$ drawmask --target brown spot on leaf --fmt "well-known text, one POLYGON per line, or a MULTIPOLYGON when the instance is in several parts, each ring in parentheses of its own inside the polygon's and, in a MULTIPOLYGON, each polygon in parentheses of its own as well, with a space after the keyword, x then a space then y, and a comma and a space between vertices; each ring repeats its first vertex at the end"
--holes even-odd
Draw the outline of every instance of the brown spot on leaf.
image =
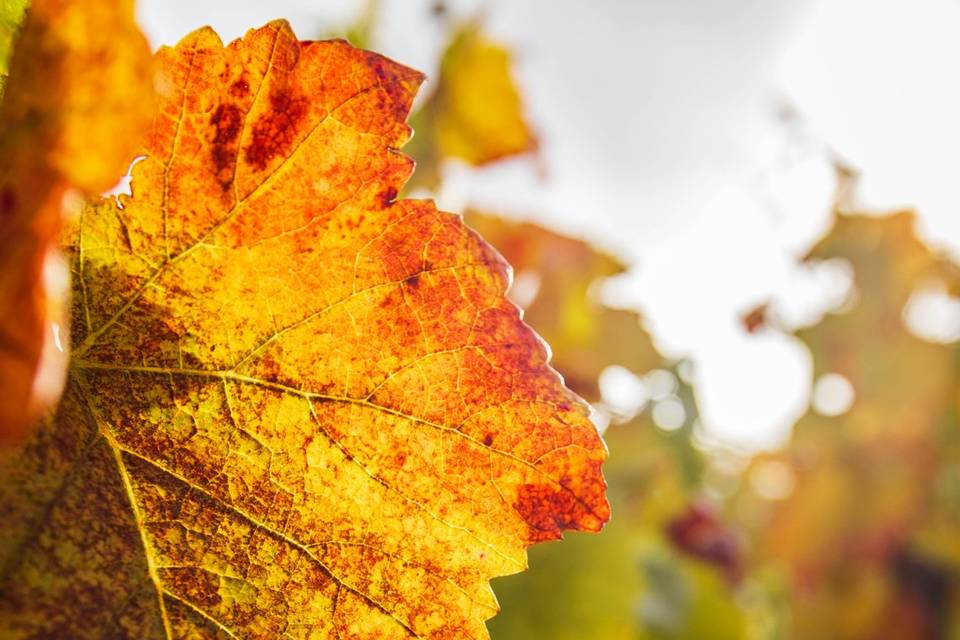
POLYGON ((236 152, 234 143, 239 134, 242 123, 242 115, 240 110, 235 104, 224 103, 219 105, 211 118, 210 122, 216 129, 211 148, 211 153, 222 188, 226 189, 233 181, 232 171, 227 171, 233 164, 236 152))
POLYGON ((249 84, 245 79, 240 79, 233 83, 230 90, 231 94, 237 97, 241 97, 246 96, 249 92, 249 84))
POLYGON ((397 189, 391 186, 386 189, 382 192, 379 195, 381 206, 385 208, 389 206, 394 203, 397 197, 398 193, 397 189))
POLYGON ((280 372, 280 365, 272 355, 268 353, 263 356, 260 360, 262 375, 265 380, 272 382, 277 382, 280 372))
POLYGON ((753 334, 759 331, 766 326, 767 320, 768 306, 765 304, 757 307, 741 317, 741 325, 747 333, 753 334))
POLYGON ((409 109, 407 84, 398 77, 394 63, 378 54, 367 52, 367 62, 377 76, 378 80, 378 88, 389 100, 385 102, 381 99, 378 103, 378 109, 392 114, 395 119, 400 122, 406 121, 409 109))
POLYGON ((258 170, 264 170, 272 159, 287 152, 291 149, 296 138, 297 128, 307 114, 308 108, 307 100, 302 96, 293 94, 288 91, 276 90, 270 96, 271 109, 252 127, 252 143, 246 148, 246 160, 258 170))
POLYGON ((524 484, 519 487, 517 498, 513 506, 519 514, 530 527, 530 542, 538 542, 560 538, 563 530, 574 528, 584 513, 584 509, 571 492, 558 485, 534 484, 524 484))

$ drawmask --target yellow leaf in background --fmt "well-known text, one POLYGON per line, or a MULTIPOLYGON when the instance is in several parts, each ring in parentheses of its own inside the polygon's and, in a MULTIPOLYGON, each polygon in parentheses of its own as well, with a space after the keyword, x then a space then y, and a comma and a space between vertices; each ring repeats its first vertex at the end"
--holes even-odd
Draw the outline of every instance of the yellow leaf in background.
POLYGON ((553 365, 560 371, 569 387, 591 402, 599 400, 598 377, 609 365, 620 365, 640 375, 665 363, 655 349, 636 312, 610 308, 597 299, 594 288, 604 278, 622 273, 626 268, 618 260, 593 248, 583 241, 558 234, 533 224, 512 222, 475 211, 465 213, 466 222, 502 253, 513 268, 518 290, 526 286, 534 288, 532 300, 521 301, 525 309, 524 319, 546 340, 553 350, 553 365))
POLYGON ((453 157, 476 166, 535 150, 537 141, 524 117, 520 96, 510 71, 510 54, 505 48, 487 38, 477 23, 469 23, 456 31, 441 60, 439 76, 433 93, 410 120, 416 134, 407 151, 417 162, 418 169, 408 188, 419 186, 435 189, 439 181, 441 163, 453 157))
MULTIPOLYGON (((44 286, 44 267, 59 231, 63 198, 71 187, 91 196, 112 186, 125 167, 153 112, 151 59, 147 44, 134 21, 132 1, 73 2, 66 0, 35 0, 29 12, 11 62, 11 69, 0 113, 0 390, 0 445, 17 441, 47 403, 55 400, 56 390, 42 388, 49 380, 37 380, 42 351, 55 355, 54 338, 60 338, 59 348, 67 343, 66 326, 62 336, 52 336, 50 322, 57 319, 60 300, 44 286)), ((4 4, 5 18, 14 15, 16 6, 4 4)))
POLYGON ((468 25, 456 34, 441 59, 441 68, 436 97, 437 118, 436 125, 437 143, 443 155, 460 158, 474 165, 481 165, 500 158, 530 150, 536 142, 523 118, 519 93, 512 80, 510 69, 510 55, 507 50, 486 38, 476 25, 468 25))
POLYGON ((497 607, 488 580, 523 570, 530 543, 558 538, 564 529, 597 531, 610 516, 599 466, 607 454, 583 403, 561 385, 542 344, 505 296, 509 267, 457 216, 437 211, 431 201, 395 200, 413 165, 398 149, 410 135, 404 121, 422 75, 343 41, 299 43, 285 22, 275 22, 224 48, 214 31, 202 29, 158 53, 161 103, 127 195, 87 207, 65 241, 75 274, 73 327, 75 345, 65 397, 58 410, 2 473, 0 492, 0 636, 87 638, 482 638, 497 607))

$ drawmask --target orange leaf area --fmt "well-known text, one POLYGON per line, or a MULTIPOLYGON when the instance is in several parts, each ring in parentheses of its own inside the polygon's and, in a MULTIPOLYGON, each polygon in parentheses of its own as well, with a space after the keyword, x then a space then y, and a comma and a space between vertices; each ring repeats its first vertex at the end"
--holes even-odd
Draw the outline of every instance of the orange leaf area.
POLYGON ((610 516, 599 466, 607 454, 582 401, 564 388, 547 362, 546 349, 505 296, 509 267, 457 216, 437 211, 431 201, 395 200, 413 166, 397 149, 411 134, 404 122, 422 75, 341 41, 298 42, 286 22, 274 22, 225 47, 209 28, 158 52, 160 105, 132 180, 132 194, 87 207, 65 240, 74 275, 73 328, 75 347, 64 401, 29 443, 0 470, 0 636, 87 638, 485 638, 485 621, 498 610, 488 579, 523 570, 529 544, 558 537, 566 529, 598 531, 610 516))

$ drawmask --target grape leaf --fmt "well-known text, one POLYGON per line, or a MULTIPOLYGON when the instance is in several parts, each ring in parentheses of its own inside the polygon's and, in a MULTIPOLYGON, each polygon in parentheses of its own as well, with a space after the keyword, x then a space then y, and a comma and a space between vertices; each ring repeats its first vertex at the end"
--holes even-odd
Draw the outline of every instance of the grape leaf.
MULTIPOLYGON (((11 71, 0 113, 0 368, 0 443, 16 441, 50 401, 55 401, 56 390, 42 389, 37 380, 43 351, 55 355, 49 326, 61 301, 43 285, 44 264, 56 241, 61 219, 61 203, 70 188, 94 195, 110 187, 121 173, 153 111, 149 49, 134 20, 132 1, 114 0, 97 5, 63 0, 36 0, 29 11, 11 63, 11 71)), ((4 4, 5 17, 16 20, 17 3, 4 4)))
POLYGON ((437 211, 431 201, 395 200, 413 164, 396 150, 410 135, 404 121, 422 75, 341 41, 300 43, 282 20, 251 32, 225 48, 211 29, 202 29, 158 53, 161 105, 132 176, 132 194, 87 207, 66 238, 74 273, 73 356, 64 400, 30 442, 0 470, 0 634, 53 637, 480 638, 497 607, 488 579, 523 570, 529 544, 559 537, 563 529, 598 530, 609 517, 600 465, 606 452, 583 404, 548 365, 546 349, 506 298, 507 264, 456 216, 437 211))
POLYGON ((510 73, 510 55, 507 50, 484 35, 479 24, 469 23, 455 31, 451 40, 441 59, 439 76, 435 90, 410 120, 416 134, 408 150, 417 163, 418 169, 408 188, 421 187, 435 189, 440 179, 441 164, 447 159, 454 158, 479 166, 534 150, 538 143, 524 117, 519 92, 510 73))

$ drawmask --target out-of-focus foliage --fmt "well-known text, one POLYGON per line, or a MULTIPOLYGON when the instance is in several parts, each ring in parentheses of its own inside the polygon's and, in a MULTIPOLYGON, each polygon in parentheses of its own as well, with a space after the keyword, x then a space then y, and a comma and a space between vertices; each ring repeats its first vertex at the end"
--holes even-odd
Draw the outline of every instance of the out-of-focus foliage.
POLYGON ((6 76, 9 66, 9 61, 15 39, 23 19, 29 0, 0 0, 0 76, 6 76))
POLYGON ((809 252, 808 260, 845 259, 853 267, 855 288, 846 304, 816 325, 796 332, 813 354, 815 380, 838 373, 853 387, 853 405, 832 407, 840 390, 825 388, 815 392, 813 409, 797 423, 793 439, 786 451, 757 457, 746 475, 753 480, 735 501, 742 523, 751 531, 757 563, 783 575, 789 607, 789 637, 874 638, 942 638, 960 631, 949 618, 958 594, 958 475, 957 368, 960 361, 956 345, 928 342, 913 335, 904 323, 904 310, 913 295, 932 288, 955 293, 960 283, 956 264, 932 252, 915 236, 913 214, 901 213, 881 218, 858 215, 837 215, 832 232, 809 252), (764 496, 764 477, 772 472, 789 485, 779 496, 764 496))
POLYGON ((536 146, 536 139, 523 114, 521 100, 510 70, 510 54, 507 49, 485 36, 478 22, 470 22, 456 30, 440 62, 440 70, 433 93, 413 115, 410 122, 416 133, 406 151, 417 161, 417 170, 408 188, 422 187, 433 190, 440 181, 442 163, 453 158, 478 166, 533 150, 536 146))
MULTIPOLYGON (((136 24, 132 1, 120 0, 96 3, 61 0, 35 0, 29 11, 10 63, 10 75, 0 108, 0 391, 0 445, 16 441, 59 392, 59 385, 49 381, 62 378, 67 323, 62 320, 63 294, 46 285, 44 272, 54 263, 65 194, 74 189, 92 196, 114 184, 126 166, 154 107, 150 51, 136 24), (51 321, 64 331, 63 336, 51 336, 51 321)), ((21 6, 4 4, 4 17, 16 22, 21 6)))

